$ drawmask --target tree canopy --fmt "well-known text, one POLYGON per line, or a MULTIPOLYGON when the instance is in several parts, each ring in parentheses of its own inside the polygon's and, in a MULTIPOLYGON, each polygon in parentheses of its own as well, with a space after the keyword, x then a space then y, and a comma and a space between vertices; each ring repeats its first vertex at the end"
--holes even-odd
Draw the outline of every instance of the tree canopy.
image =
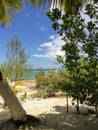
MULTIPOLYGON (((95 3, 89 3, 91 4, 87 4, 84 12, 82 12, 83 14, 82 16, 80 11, 76 14, 72 14, 66 13, 62 14, 62 12, 58 9, 57 8, 49 11, 47 13, 48 16, 52 22, 52 26, 58 33, 58 35, 60 35, 64 41, 66 43, 62 46, 62 50, 65 54, 64 57, 63 57, 59 55, 57 56, 57 60, 63 64, 63 68, 68 71, 70 72, 69 78, 72 85, 71 87, 69 86, 68 94, 69 93, 74 98, 72 99, 77 101, 77 111, 79 114, 79 102, 82 103, 86 101, 87 99, 88 103, 86 104, 90 105, 95 106, 96 111, 97 113, 98 103, 97 101, 98 95, 98 48, 98 3, 94 4, 95 3), (83 16, 84 15, 89 19, 85 19, 83 16)), ((66 83, 65 85, 65 91, 66 89, 66 83)))
POLYGON ((23 8, 26 3, 28 5, 29 2, 33 7, 40 8, 44 8, 47 3, 49 7, 51 6, 55 8, 57 8, 57 6, 60 10, 64 10, 65 12, 72 13, 76 13, 80 10, 79 9, 83 7, 83 5, 89 1, 92 1, 97 2, 97 0, 16 0, 18 1, 10 0, 1 0, 0 5, 0 23, 4 25, 11 25, 13 20, 13 19, 17 13, 18 12, 22 11, 23 8))

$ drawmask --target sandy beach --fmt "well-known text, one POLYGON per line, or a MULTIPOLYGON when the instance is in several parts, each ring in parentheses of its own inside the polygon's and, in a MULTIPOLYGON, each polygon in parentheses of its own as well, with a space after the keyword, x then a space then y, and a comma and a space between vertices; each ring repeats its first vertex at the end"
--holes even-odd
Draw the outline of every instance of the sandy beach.
MULTIPOLYGON (((11 125, 7 124, 6 125, 2 127, 4 128, 0 127, 0 130, 97 130, 98 128, 98 118, 95 118, 95 115, 89 114, 87 110, 88 110, 88 107, 82 105, 81 107, 80 105, 80 115, 75 114, 75 108, 76 107, 72 106, 71 97, 69 100, 69 113, 66 113, 66 98, 64 97, 53 97, 49 98, 45 98, 47 99, 40 98, 28 99, 24 102, 21 102, 23 107, 28 115, 31 115, 36 117, 41 120, 41 125, 36 126, 38 127, 33 127, 32 125, 28 127, 27 126, 23 127, 24 126, 17 128, 19 129, 14 128, 14 126, 10 124, 11 125)), ((2 123, 8 119, 10 118, 10 113, 7 107, 5 109, 2 107, 3 101, 2 97, 0 97, 0 126, 2 126, 2 123)), ((35 89, 28 89, 28 94, 31 93, 29 94, 36 92, 36 90, 35 89)), ((30 86, 30 88, 33 86, 29 84, 30 86)))

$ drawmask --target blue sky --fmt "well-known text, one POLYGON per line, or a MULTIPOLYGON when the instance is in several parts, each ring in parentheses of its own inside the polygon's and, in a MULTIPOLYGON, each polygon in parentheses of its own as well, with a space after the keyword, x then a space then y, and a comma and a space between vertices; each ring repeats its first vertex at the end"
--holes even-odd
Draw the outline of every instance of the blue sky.
POLYGON ((43 10, 38 10, 33 8, 29 6, 26 6, 22 11, 21 13, 17 14, 13 21, 12 27, 1 27, 0 30, 0 64, 3 63, 6 58, 6 46, 7 42, 11 40, 11 38, 15 36, 16 35, 18 36, 22 43, 22 47, 26 47, 25 48, 26 53, 30 55, 29 61, 32 65, 33 63, 33 68, 37 68, 41 67, 46 68, 54 68, 58 67, 58 65, 55 59, 55 55, 58 54, 62 54, 62 52, 60 50, 63 43, 60 39, 60 38, 57 34, 52 28, 52 24, 50 20, 46 15, 47 8, 46 8, 43 10))

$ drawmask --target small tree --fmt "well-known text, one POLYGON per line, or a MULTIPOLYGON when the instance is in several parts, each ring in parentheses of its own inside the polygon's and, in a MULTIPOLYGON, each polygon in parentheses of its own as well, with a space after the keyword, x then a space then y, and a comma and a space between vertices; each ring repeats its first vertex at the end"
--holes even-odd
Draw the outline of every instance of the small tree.
POLYGON ((41 67, 38 73, 37 71, 35 74, 34 73, 37 83, 37 87, 39 88, 43 81, 43 79, 45 75, 44 71, 41 67))
POLYGON ((50 96, 55 96, 56 91, 59 89, 60 77, 59 73, 54 70, 49 70, 48 74, 47 72, 48 85, 47 91, 50 96))
POLYGON ((26 49, 22 48, 22 44, 18 37, 16 36, 10 40, 7 44, 7 50, 6 57, 7 57, 5 62, 1 65, 1 69, 3 73, 3 76, 7 78, 11 81, 13 80, 15 81, 21 79, 23 79, 25 76, 25 70, 26 70, 28 66, 27 62, 29 57, 25 52, 25 50, 26 49))
MULTIPOLYGON (((59 71, 60 79, 59 89, 63 92, 65 92, 66 98, 67 112, 68 114, 69 110, 69 96, 71 96, 72 83, 71 82, 70 78, 69 78, 71 74, 70 73, 68 70, 61 70, 63 71, 59 71)), ((60 59, 59 58, 59 60, 60 60, 60 59)))
POLYGON ((55 93, 57 89, 58 91, 60 81, 60 77, 59 77, 58 73, 53 70, 49 70, 47 74, 44 74, 44 70, 42 68, 39 72, 35 73, 35 75, 37 83, 40 96, 44 97, 45 98, 47 96, 55 96, 55 93))

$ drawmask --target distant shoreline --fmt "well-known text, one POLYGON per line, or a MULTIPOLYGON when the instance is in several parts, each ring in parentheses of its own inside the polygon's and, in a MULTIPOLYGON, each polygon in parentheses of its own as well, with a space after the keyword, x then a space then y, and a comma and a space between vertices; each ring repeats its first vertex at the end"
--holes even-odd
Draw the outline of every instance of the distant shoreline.
MULTIPOLYGON (((30 80, 35 80, 35 73, 41 72, 40 71, 40 69, 26 69, 28 70, 24 70, 27 75, 27 78, 30 80)), ((58 71, 57 70, 59 69, 42 69, 46 75, 49 71, 50 70, 58 71)), ((24 77, 23 79, 25 79, 24 77)))

